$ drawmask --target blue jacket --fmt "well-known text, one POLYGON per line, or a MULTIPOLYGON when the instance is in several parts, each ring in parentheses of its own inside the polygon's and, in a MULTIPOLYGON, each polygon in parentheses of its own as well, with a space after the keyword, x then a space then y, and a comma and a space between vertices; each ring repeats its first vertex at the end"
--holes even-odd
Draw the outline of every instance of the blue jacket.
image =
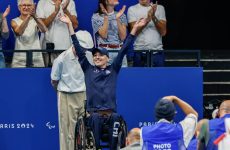
POLYGON ((87 59, 85 55, 85 51, 80 45, 75 35, 72 35, 71 37, 79 59, 78 59, 80 63, 85 76, 86 89, 87 99, 87 111, 105 110, 110 109, 116 112, 117 107, 116 100, 116 86, 118 74, 120 70, 122 63, 122 61, 124 57, 128 50, 128 46, 134 41, 134 36, 130 34, 127 38, 121 49, 118 53, 117 57, 112 64, 108 66, 104 69, 99 68, 90 64, 87 59))
POLYGON ((174 150, 184 150, 186 149, 184 145, 183 136, 183 132, 182 127, 180 124, 176 124, 165 122, 159 122, 152 126, 147 126, 142 128, 143 147, 143 150, 169 150, 167 149, 174 150))
POLYGON ((230 114, 227 114, 221 118, 217 118, 215 119, 209 120, 209 136, 210 136, 206 149, 209 150, 218 150, 218 146, 214 145, 213 142, 222 134, 226 132, 225 127, 225 121, 224 123, 225 118, 230 118, 230 114))

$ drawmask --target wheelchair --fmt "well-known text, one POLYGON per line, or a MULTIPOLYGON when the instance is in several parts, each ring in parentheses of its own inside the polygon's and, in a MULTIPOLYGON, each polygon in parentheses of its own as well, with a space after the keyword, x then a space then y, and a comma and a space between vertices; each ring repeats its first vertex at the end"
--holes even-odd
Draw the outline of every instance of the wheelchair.
MULTIPOLYGON (((84 115, 84 116, 78 119, 75 129, 75 149, 73 150, 97 150, 96 145, 96 144, 93 132, 90 126, 89 125, 89 116, 87 116, 86 111, 84 115)), ((118 132, 118 140, 116 148, 118 150, 121 148, 125 147, 125 143, 127 134, 127 126, 122 116, 119 117, 120 126, 118 132)), ((110 129, 108 122, 110 121, 105 121, 103 124, 102 129, 102 133, 100 141, 100 147, 101 149, 105 148, 109 148, 109 127, 110 129)), ((107 120, 109 120, 109 118, 104 119, 107 120)), ((105 117, 109 117, 107 116, 102 116, 105 117)))

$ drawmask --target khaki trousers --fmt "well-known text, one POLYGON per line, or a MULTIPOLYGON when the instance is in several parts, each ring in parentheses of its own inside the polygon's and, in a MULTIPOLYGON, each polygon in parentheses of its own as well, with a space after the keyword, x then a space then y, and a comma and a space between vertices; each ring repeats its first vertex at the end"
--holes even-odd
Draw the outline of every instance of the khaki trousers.
POLYGON ((84 113, 84 102, 86 99, 86 97, 85 92, 70 93, 62 92, 58 92, 58 106, 59 126, 59 134, 60 150, 74 150, 74 146, 75 128, 78 117, 82 116, 84 113))

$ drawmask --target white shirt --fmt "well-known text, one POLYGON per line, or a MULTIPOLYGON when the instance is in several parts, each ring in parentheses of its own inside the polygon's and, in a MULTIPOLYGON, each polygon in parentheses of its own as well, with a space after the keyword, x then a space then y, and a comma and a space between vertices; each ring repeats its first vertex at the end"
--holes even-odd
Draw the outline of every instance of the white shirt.
MULTIPOLYGON (((67 50, 61 53, 54 61, 52 68, 51 75, 51 79, 54 80, 59 81, 57 89, 59 90, 57 91, 67 92, 71 92, 69 93, 76 92, 81 92, 86 90, 84 76, 84 74, 80 65, 78 61, 78 57, 73 54, 72 47, 67 50)), ((88 51, 86 51, 86 56, 90 63, 92 64, 92 53, 88 51)))
MULTIPOLYGON (((54 49, 60 50, 64 50, 69 48, 72 45, 70 36, 68 28, 68 26, 64 23, 59 20, 59 16, 64 14, 62 8, 60 8, 60 10, 56 17, 48 29, 48 33, 47 31, 44 36, 44 34, 42 34, 41 42, 42 44, 42 49, 46 49, 46 44, 47 42, 51 42, 54 43, 55 47, 54 49)), ((38 3, 36 13, 39 18, 48 18, 55 10, 55 3, 51 0, 40 0, 38 3)), ((70 0, 70 2, 67 8, 71 15, 77 16, 74 0, 70 0)))
MULTIPOLYGON (((39 36, 38 34, 39 30, 36 22, 34 19, 30 19, 26 28, 22 35, 18 36, 14 35, 16 36, 15 43, 15 50, 40 50, 41 48, 39 40, 39 36)), ((26 65, 26 54, 25 52, 19 53, 21 52, 15 52, 13 58, 12 63, 12 67, 25 67, 26 65)), ((44 64, 41 52, 34 52, 33 55, 33 67, 44 67, 44 64)), ((22 24, 23 20, 18 17, 12 20, 19 26, 22 24)))
MULTIPOLYGON (((154 25, 153 21, 150 21, 148 24, 137 37, 134 43, 134 50, 163 50, 162 37, 156 28, 155 23, 154 25)), ((128 16, 127 14, 128 19, 128 23, 134 22, 137 21, 142 18, 146 18, 149 10, 151 9, 151 6, 145 7, 139 4, 136 4, 136 5, 129 7, 128 12, 128 16)), ((158 20, 166 20, 164 7, 161 5, 157 5, 157 9, 155 13, 155 17, 156 16, 158 20)))
MULTIPOLYGON (((189 143, 194 135, 196 129, 197 123, 197 117, 193 114, 188 114, 180 123, 182 127, 183 133, 183 138, 185 147, 187 148, 189 143)), ((143 146, 142 130, 142 128, 140 132, 141 137, 141 141, 140 139, 141 143, 140 141, 141 145, 143 146)), ((170 122, 164 119, 162 119, 157 122, 167 122, 171 123, 170 122)))

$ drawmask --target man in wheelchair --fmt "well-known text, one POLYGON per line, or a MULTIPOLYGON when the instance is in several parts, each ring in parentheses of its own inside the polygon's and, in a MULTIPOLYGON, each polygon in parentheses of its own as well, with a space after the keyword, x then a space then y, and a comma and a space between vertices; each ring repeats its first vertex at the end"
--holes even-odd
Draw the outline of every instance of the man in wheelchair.
POLYGON ((141 29, 143 29, 150 20, 146 19, 141 19, 135 23, 130 33, 127 37, 122 47, 119 51, 117 56, 111 65, 108 65, 109 59, 108 51, 104 48, 94 48, 92 51, 93 57, 93 61, 95 65, 91 65, 87 59, 85 55, 85 49, 81 47, 73 29, 72 24, 70 20, 67 15, 63 15, 60 19, 68 25, 71 36, 72 41, 75 48, 75 51, 78 57, 78 60, 84 73, 85 77, 86 90, 87 100, 87 110, 91 115, 89 119, 90 125, 93 131, 95 138, 97 149, 99 149, 100 141, 100 129, 103 121, 102 116, 109 116, 110 123, 110 132, 109 130, 110 138, 110 150, 116 150, 117 144, 117 137, 118 131, 120 124, 118 121, 120 117, 116 112, 117 107, 116 102, 116 87, 117 79, 122 63, 123 58, 128 51, 128 47, 134 42, 135 36, 139 33, 141 29))

